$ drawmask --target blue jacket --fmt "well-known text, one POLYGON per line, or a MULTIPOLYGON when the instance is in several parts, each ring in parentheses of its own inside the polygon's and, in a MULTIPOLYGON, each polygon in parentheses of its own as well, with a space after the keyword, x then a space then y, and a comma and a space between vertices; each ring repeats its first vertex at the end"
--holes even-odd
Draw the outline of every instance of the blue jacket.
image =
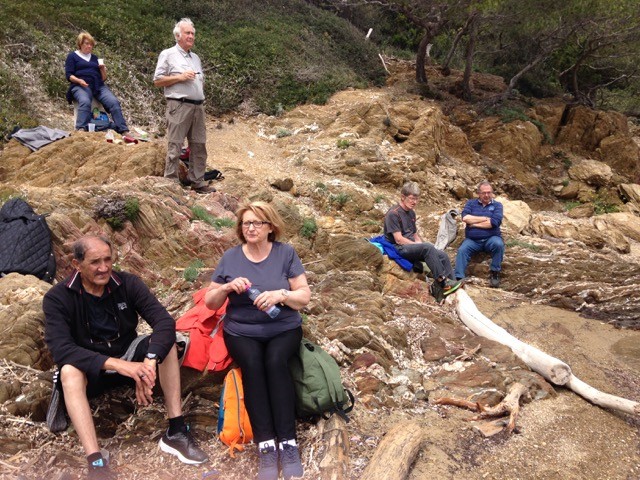
POLYGON ((395 244, 392 243, 387 240, 384 235, 381 235, 370 239, 369 242, 380 245, 382 248, 384 253, 391 259, 395 261, 402 268, 407 271, 412 271, 413 263, 403 257, 397 252, 395 244))
POLYGON ((467 215, 489 217, 491 222, 492 228, 488 229, 470 227, 468 224, 465 228, 465 237, 474 240, 483 240, 495 236, 501 236, 501 232, 500 228, 503 218, 503 206, 500 202, 493 200, 484 207, 478 198, 467 201, 461 215, 462 220, 467 215))

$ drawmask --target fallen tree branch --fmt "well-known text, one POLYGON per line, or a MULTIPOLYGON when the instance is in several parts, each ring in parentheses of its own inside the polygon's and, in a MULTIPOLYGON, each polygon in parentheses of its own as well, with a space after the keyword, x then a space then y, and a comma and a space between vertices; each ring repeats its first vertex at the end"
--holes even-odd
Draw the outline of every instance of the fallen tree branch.
POLYGON ((509 420, 505 421, 491 422, 485 426, 478 427, 478 430, 486 437, 494 435, 500 432, 506 428, 507 433, 512 433, 516 426, 516 422, 520 409, 520 399, 528 396, 528 390, 523 384, 516 382, 510 386, 508 393, 500 403, 492 407, 486 406, 477 402, 473 402, 465 400, 448 397, 442 397, 432 402, 437 405, 451 405, 469 409, 473 411, 480 412, 480 414, 470 419, 472 421, 509 415, 509 420))
POLYGON ((422 426, 415 422, 405 422, 396 426, 386 434, 378 446, 372 458, 359 480, 403 480, 407 477, 409 470, 421 448, 425 437, 425 432, 422 426))
POLYGON ((494 323, 480 312, 473 301, 465 291, 461 289, 454 295, 457 312, 462 322, 476 334, 490 339, 507 346, 532 369, 556 385, 566 386, 587 400, 604 408, 608 408, 634 415, 640 415, 640 403, 601 392, 575 377, 567 364, 515 338, 505 330, 494 323))
POLYGON ((334 414, 324 423, 322 434, 323 442, 327 447, 322 458, 319 463, 319 467, 321 471, 321 478, 324 480, 341 480, 345 478, 348 470, 349 456, 349 442, 346 425, 346 421, 338 415, 334 414))

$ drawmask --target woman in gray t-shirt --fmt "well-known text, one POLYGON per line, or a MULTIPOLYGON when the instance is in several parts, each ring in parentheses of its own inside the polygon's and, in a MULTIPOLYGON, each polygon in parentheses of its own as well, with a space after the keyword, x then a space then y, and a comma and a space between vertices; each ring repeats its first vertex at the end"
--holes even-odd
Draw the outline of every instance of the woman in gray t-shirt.
POLYGON ((240 208, 237 213, 237 235, 242 244, 225 251, 212 277, 212 282, 205 297, 206 305, 213 310, 219 308, 228 297, 229 301, 224 321, 224 340, 231 355, 241 368, 246 407, 259 451, 259 478, 276 480, 278 476, 278 458, 285 479, 303 476, 303 471, 295 434, 295 393, 287 362, 298 350, 302 336, 300 309, 307 305, 311 295, 302 263, 292 246, 277 241, 283 229, 284 221, 272 206, 264 202, 254 202, 240 208), (252 301, 247 291, 250 286, 261 291, 252 301), (273 319, 267 312, 276 304, 281 311, 273 319))

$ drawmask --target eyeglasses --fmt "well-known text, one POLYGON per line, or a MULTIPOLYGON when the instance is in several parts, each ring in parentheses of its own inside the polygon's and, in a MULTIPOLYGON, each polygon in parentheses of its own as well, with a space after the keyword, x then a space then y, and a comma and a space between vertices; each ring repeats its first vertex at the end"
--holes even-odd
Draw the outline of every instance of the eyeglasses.
POLYGON ((246 229, 248 229, 252 226, 257 229, 260 229, 263 225, 271 223, 267 221, 245 221, 243 222, 242 223, 242 227, 246 229))
POLYGON ((406 201, 417 202, 419 201, 419 197, 414 195, 409 195, 404 197, 406 201))

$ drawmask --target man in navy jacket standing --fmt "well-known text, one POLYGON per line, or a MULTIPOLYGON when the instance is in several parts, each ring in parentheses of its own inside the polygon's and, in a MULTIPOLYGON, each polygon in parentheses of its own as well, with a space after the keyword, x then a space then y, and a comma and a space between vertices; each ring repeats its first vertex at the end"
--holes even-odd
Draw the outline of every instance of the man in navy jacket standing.
POLYGON ((206 454, 198 447, 185 424, 181 409, 179 364, 175 342, 175 321, 142 281, 133 274, 112 271, 112 249, 109 240, 101 236, 87 235, 74 242, 72 263, 76 272, 49 290, 42 301, 45 318, 45 340, 54 360, 58 366, 65 406, 86 454, 89 465, 88 479, 112 479, 116 477, 100 450, 88 399, 116 385, 127 384, 134 386, 137 402, 141 405, 152 404, 154 383, 159 380, 162 388, 170 426, 159 442, 161 450, 176 455, 183 463, 200 464, 207 460, 206 454), (139 314, 154 329, 150 336, 137 336, 139 314))
POLYGON ((482 181, 478 186, 477 190, 478 198, 467 201, 461 215, 462 221, 466 224, 465 233, 466 237, 459 248, 456 258, 455 275, 458 280, 464 278, 467 266, 472 256, 483 251, 490 253, 492 258, 490 268, 489 285, 496 289, 500 284, 500 272, 505 249, 505 245, 501 236, 500 228, 503 218, 503 205, 493 199, 494 195, 491 184, 487 181, 482 181))

